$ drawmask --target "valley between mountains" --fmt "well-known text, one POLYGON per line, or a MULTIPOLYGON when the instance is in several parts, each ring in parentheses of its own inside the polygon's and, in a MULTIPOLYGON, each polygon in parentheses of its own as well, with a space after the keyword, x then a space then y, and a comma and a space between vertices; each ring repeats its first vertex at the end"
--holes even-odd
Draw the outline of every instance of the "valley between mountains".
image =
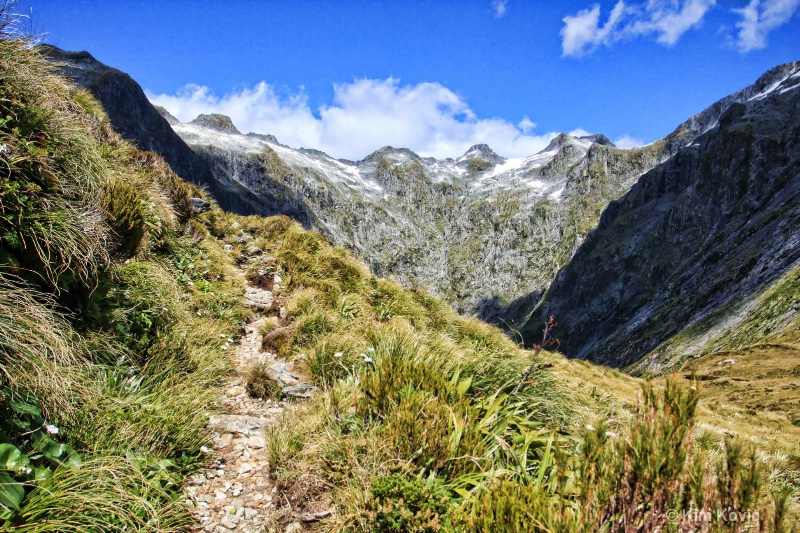
MULTIPOLYGON (((537 342, 539 326, 551 314, 561 319, 562 350, 568 355, 642 372, 663 373, 702 353, 728 347, 712 339, 731 336, 748 321, 748 311, 797 267, 800 260, 798 208, 798 94, 800 62, 776 67, 745 88, 721 100, 681 124, 665 138, 641 148, 619 149, 603 134, 577 138, 561 133, 540 153, 517 159, 503 158, 486 145, 475 145, 457 159, 424 158, 404 148, 385 147, 356 162, 335 159, 312 148, 289 148, 270 135, 242 134, 225 115, 202 115, 190 123, 181 123, 162 108, 153 111, 136 82, 85 54, 48 49, 49 56, 64 63, 62 70, 95 93, 107 106, 112 121, 135 142, 164 155, 180 175, 208 187, 223 207, 242 213, 286 214, 361 257, 376 275, 392 277, 407 286, 420 286, 451 304, 459 312, 480 317, 522 335, 527 345, 537 342), (143 110, 157 129, 133 127, 143 110)), ((797 313, 791 296, 771 318, 770 331, 788 326, 797 313)))

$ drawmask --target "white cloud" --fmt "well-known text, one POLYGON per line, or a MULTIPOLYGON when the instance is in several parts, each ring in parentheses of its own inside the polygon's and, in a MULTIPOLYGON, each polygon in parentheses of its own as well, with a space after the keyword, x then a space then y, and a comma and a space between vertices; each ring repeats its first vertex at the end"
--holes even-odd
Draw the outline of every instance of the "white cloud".
POLYGON ((600 19, 600 6, 596 4, 590 8, 579 11, 576 15, 563 17, 564 26, 561 31, 562 41, 562 53, 566 56, 579 56, 592 51, 602 44, 610 44, 617 39, 617 26, 626 12, 625 3, 621 0, 614 7, 605 24, 601 27, 599 23, 600 19))
POLYGON ((646 144, 643 140, 626 134, 613 141, 616 146, 620 148, 631 148, 643 146, 646 144))
POLYGON ((507 157, 521 157, 533 154, 544 148, 557 133, 532 134, 536 124, 525 116, 517 125, 499 118, 478 118, 461 97, 439 83, 421 83, 414 85, 401 85, 398 79, 389 78, 384 80, 366 79, 335 85, 332 104, 320 107, 314 114, 302 88, 296 93, 280 94, 269 84, 262 82, 251 88, 221 96, 214 95, 206 86, 188 85, 174 95, 147 93, 151 102, 162 106, 184 123, 191 120, 201 113, 221 113, 229 116, 241 131, 273 134, 282 142, 290 146, 320 149, 336 157, 358 160, 382 146, 408 147, 423 156, 458 157, 474 144, 487 143, 498 153, 507 157))
POLYGON ((649 0, 644 4, 627 5, 623 0, 619 0, 612 9, 606 21, 601 25, 601 5, 596 4, 573 15, 568 15, 563 18, 564 25, 561 30, 562 42, 562 52, 564 56, 579 56, 591 53, 601 46, 610 46, 622 39, 654 35, 658 43, 669 46, 674 45, 685 32, 701 25, 706 13, 716 4, 716 0, 649 0))
POLYGON ((736 23, 738 30, 736 44, 741 52, 766 48, 767 35, 776 28, 788 22, 800 6, 800 0, 752 0, 744 8, 731 10, 741 16, 741 20, 736 23))
POLYGON ((495 18, 501 18, 505 15, 507 7, 507 0, 493 0, 492 5, 495 11, 495 18))
POLYGON ((516 125, 525 135, 529 133, 538 125, 531 121, 527 115, 516 125))

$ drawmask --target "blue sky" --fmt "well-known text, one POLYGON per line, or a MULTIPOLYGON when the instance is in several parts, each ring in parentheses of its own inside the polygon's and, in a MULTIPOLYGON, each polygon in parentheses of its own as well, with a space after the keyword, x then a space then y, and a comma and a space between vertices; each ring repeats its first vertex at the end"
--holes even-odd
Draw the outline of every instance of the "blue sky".
POLYGON ((540 149, 559 131, 603 133, 625 145, 654 141, 716 100, 747 85, 772 66, 800 58, 800 0, 583 0, 562 2, 509 0, 451 1, 229 1, 225 2, 163 1, 18 0, 18 9, 32 14, 30 26, 48 42, 69 50, 87 50, 104 63, 127 72, 145 88, 149 96, 185 121, 204 111, 229 113, 241 130, 272 133, 289 146, 319 148, 341 158, 359 159, 383 145, 406 146, 424 155, 457 157, 472 144, 485 141, 503 156, 526 156, 540 149))

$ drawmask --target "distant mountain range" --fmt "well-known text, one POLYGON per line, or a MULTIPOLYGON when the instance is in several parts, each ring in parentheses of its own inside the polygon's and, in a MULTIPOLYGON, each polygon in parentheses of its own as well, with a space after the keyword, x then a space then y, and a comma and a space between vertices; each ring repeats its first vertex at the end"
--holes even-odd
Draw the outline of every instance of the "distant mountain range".
MULTIPOLYGON (((223 208, 242 213, 287 214, 362 257, 377 275, 394 277, 407 285, 419 285, 446 299, 459 311, 520 328, 528 343, 535 342, 542 317, 555 313, 560 320, 564 351, 570 355, 621 366, 635 362, 681 331, 725 307, 762 292, 798 262, 797 102, 798 62, 770 70, 749 87, 723 99, 688 120, 662 140, 640 148, 620 149, 601 134, 581 138, 561 133, 542 151, 525 158, 503 158, 485 144, 474 146, 458 159, 424 158, 405 148, 383 147, 359 161, 339 160, 317 150, 284 146, 273 135, 241 134, 227 116, 203 115, 186 124, 149 104, 141 88, 128 75, 99 63, 86 52, 70 53, 46 46, 43 51, 103 103, 116 130, 142 147, 162 154, 182 178, 207 186, 223 208)), ((673 359, 673 351, 659 360, 646 368, 661 368, 673 359)))

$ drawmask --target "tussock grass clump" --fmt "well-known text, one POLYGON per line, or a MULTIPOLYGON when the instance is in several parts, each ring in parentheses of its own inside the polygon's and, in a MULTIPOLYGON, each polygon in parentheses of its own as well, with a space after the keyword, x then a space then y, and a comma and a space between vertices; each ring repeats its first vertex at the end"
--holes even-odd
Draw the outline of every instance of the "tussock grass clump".
POLYGON ((183 454, 198 455, 200 447, 208 443, 206 410, 210 407, 209 398, 197 397, 197 387, 193 384, 171 384, 167 386, 138 386, 132 380, 125 383, 98 383, 97 395, 82 408, 77 417, 78 422, 72 433, 73 439, 82 444, 81 448, 97 454, 113 453, 123 453, 127 450, 146 450, 155 457, 180 459, 183 454))
POLYGON ((132 261, 115 266, 106 282, 107 290, 106 294, 97 293, 95 297, 97 322, 115 334, 120 343, 130 348, 137 357, 135 364, 142 364, 146 361, 148 353, 157 338, 164 333, 180 318, 185 318, 187 314, 181 304, 181 296, 179 288, 173 276, 159 262, 147 261, 132 261))
POLYGON ((0 386, 27 391, 46 400, 45 415, 52 419, 55 415, 66 416, 73 410, 68 401, 70 390, 75 386, 73 372, 83 364, 80 347, 73 336, 68 323, 53 311, 53 298, 33 290, 22 281, 0 277, 0 386))
POLYGON ((362 368, 369 363, 365 360, 367 353, 373 353, 367 348, 366 343, 352 335, 338 333, 325 336, 316 343, 306 362, 307 369, 317 383, 327 387, 333 386, 337 381, 355 377, 362 368))
POLYGON ((551 464, 552 477, 532 476, 516 480, 502 478, 488 485, 473 501, 463 522, 471 531, 628 531, 632 525, 642 531, 669 530, 688 530, 699 531, 734 530, 744 522, 752 531, 782 531, 771 527, 784 520, 785 506, 776 505, 777 500, 763 490, 765 471, 753 452, 745 453, 741 444, 730 439, 715 457, 693 447, 690 438, 699 396, 696 390, 683 388, 670 380, 660 392, 648 383, 643 388, 643 401, 627 433, 618 435, 610 432, 604 424, 586 428, 576 451, 555 447, 544 464, 551 464), (751 513, 750 518, 713 521, 709 516, 718 516, 726 510, 739 509, 751 513))
POLYGON ((292 340, 293 344, 299 347, 307 347, 312 346, 321 336, 334 332, 339 324, 338 317, 333 313, 320 311, 305 316, 301 319, 297 321, 297 326, 293 333, 292 340))
POLYGON ((391 413, 404 397, 414 392, 422 391, 443 402, 453 401, 458 392, 437 369, 427 362, 413 359, 413 355, 403 351, 401 347, 391 351, 386 351, 385 347, 379 347, 377 351, 377 362, 373 368, 368 367, 361 374, 361 390, 363 395, 358 405, 357 413, 364 416, 382 419, 391 413))
POLYGON ((187 508, 175 498, 175 494, 163 489, 157 480, 156 471, 141 463, 122 456, 109 456, 88 462, 79 469, 60 469, 33 491, 11 525, 13 531, 65 533, 143 531, 184 531, 193 523, 187 508))
POLYGON ((249 369, 246 375, 246 388, 249 395, 254 398, 271 399, 280 399, 282 389, 279 383, 270 376, 268 370, 268 364, 262 361, 255 364, 249 369))
MULTIPOLYGON (((80 106, 71 99, 69 86, 54 75, 45 60, 26 48, 27 42, 0 36, 0 124, 0 169, 0 203, 3 207, 0 224, 0 262, 5 263, 5 269, 21 275, 31 271, 41 274, 50 286, 66 287, 75 280, 86 281, 100 268, 108 263, 107 242, 110 232, 99 203, 105 179, 105 164, 98 150, 91 119, 80 106)), ((0 8, 0 16, 6 18, 5 8, 0 8)))

